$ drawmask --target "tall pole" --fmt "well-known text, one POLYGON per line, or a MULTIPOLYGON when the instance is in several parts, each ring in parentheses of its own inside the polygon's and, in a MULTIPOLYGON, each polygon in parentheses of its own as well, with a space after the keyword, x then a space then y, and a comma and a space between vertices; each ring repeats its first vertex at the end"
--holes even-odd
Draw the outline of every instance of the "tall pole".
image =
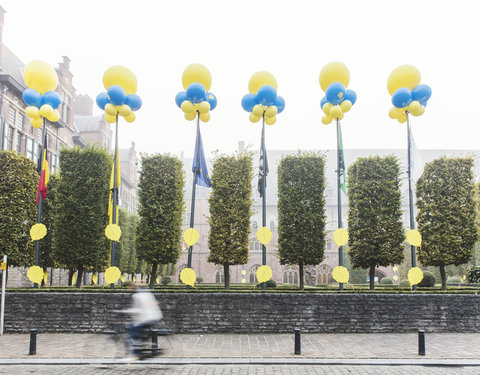
MULTIPOLYGON (((266 227, 266 170, 267 160, 265 144, 265 114, 263 114, 262 119, 263 119, 262 132, 262 144, 261 146, 263 150, 264 155, 263 156, 263 173, 261 191, 262 189, 262 227, 266 227)), ((262 243, 262 265, 266 265, 266 246, 262 243)), ((265 289, 265 282, 263 286, 265 289)))
MULTIPOLYGON (((193 172, 192 196, 191 203, 191 211, 190 224, 190 228, 194 228, 194 215, 195 207, 196 185, 196 178, 199 171, 195 169, 193 172)), ((199 132, 199 114, 197 111, 197 129, 196 136, 195 151, 198 152, 199 132)), ((187 262, 187 267, 191 269, 192 256, 193 246, 192 244, 189 248, 187 262)), ((194 160, 196 159, 196 155, 194 155, 194 160)))
MULTIPOLYGON (((338 215, 338 228, 343 228, 342 218, 341 199, 341 183, 340 179, 341 175, 340 164, 340 151, 341 153, 340 146, 340 123, 338 117, 336 121, 337 135, 337 193, 338 215)), ((343 266, 343 247, 339 246, 338 254, 339 256, 339 266, 343 266)), ((343 290, 343 283, 339 283, 339 290, 343 290)))
MULTIPOLYGON (((116 211, 118 195, 117 176, 119 172, 117 169, 118 160, 118 112, 116 118, 115 141, 114 169, 113 183, 112 196, 112 205, 113 209, 112 216, 112 225, 117 223, 116 211)), ((111 253, 111 266, 113 267, 115 264, 115 242, 116 241, 112 240, 111 253)), ((111 285, 113 289, 113 282, 111 285)))
MULTIPOLYGON (((411 156, 411 132, 409 120, 409 114, 410 113, 406 112, 407 122, 407 129, 408 149, 407 153, 408 169, 407 167, 408 173, 409 199, 410 221, 410 229, 415 229, 414 209, 413 200, 412 180, 411 161, 412 163, 411 156)), ((412 267, 416 267, 416 257, 415 246, 410 245, 411 249, 411 259, 412 267)), ((412 290, 416 290, 416 285, 414 285, 412 290)))

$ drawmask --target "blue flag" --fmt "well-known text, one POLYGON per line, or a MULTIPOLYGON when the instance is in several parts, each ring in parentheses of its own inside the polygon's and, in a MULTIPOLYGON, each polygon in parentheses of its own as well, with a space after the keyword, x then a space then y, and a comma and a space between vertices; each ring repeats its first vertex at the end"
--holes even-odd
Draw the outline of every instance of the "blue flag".
POLYGON ((204 153, 203 144, 201 136, 199 127, 197 127, 197 134, 196 139, 194 156, 192 168, 192 172, 195 174, 196 184, 202 186, 207 187, 211 187, 212 183, 209 177, 204 153))

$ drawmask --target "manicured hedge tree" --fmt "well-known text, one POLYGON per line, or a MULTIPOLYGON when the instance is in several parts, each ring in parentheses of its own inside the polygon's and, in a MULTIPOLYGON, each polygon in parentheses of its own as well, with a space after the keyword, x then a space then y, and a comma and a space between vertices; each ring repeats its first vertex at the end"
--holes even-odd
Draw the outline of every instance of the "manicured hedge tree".
POLYGON ((324 191, 326 186, 325 171, 325 156, 314 153, 300 153, 286 156, 281 159, 277 170, 278 176, 278 223, 279 245, 278 253, 280 264, 298 264, 299 270, 300 289, 304 290, 304 266, 320 264, 324 258, 326 217, 325 212, 325 200, 324 191))
POLYGON ((159 264, 176 263, 180 255, 180 242, 182 231, 182 216, 184 208, 184 202, 183 198, 185 181, 184 173, 182 168, 183 164, 176 156, 157 154, 150 156, 142 156, 139 186, 139 221, 136 232, 136 246, 138 258, 152 265, 150 276, 150 288, 154 287, 157 274, 157 268, 159 264))
POLYGON ((104 231, 108 221, 107 209, 109 196, 109 183, 112 159, 105 149, 98 148, 94 146, 88 146, 83 149, 78 148, 68 149, 62 149, 59 156, 60 166, 60 177, 55 197, 55 229, 54 244, 56 260, 70 270, 78 270, 78 276, 76 280, 76 287, 80 288, 84 269, 97 269, 105 266, 109 255, 109 243, 106 239, 104 231))
POLYGON ((427 164, 422 175, 416 185, 417 204, 418 212, 417 216, 418 228, 422 236, 422 243, 418 251, 418 258, 423 265, 439 267, 442 281, 442 289, 446 291, 446 277, 445 266, 451 264, 458 265, 466 263, 472 258, 474 245, 477 240, 476 211, 474 195, 473 172, 474 161, 472 157, 462 158, 451 158, 443 157, 427 164))
POLYGON ((253 163, 251 153, 239 153, 233 156, 223 155, 217 155, 213 165, 212 178, 212 192, 209 198, 210 214, 208 221, 210 225, 210 229, 208 242, 210 251, 208 262, 224 266, 225 290, 230 288, 229 265, 247 264, 248 260, 251 208, 253 203, 252 194, 253 163))
POLYGON ((119 257, 115 264, 119 264, 120 270, 125 273, 132 274, 134 273, 138 262, 135 244, 135 233, 138 220, 138 215, 130 213, 124 209, 120 208, 119 211, 119 226, 121 227, 122 233, 121 239, 122 245, 118 252, 119 257))
POLYGON ((37 220, 36 192, 38 187, 39 177, 36 171, 34 163, 23 155, 8 151, 0 151, 0 255, 8 255, 8 265, 15 266, 30 266, 34 264, 35 243, 31 241, 29 233, 30 228, 37 220))
POLYGON ((375 156, 371 157, 360 158, 348 169, 348 189, 349 207, 348 222, 349 244, 350 250, 349 254, 354 268, 368 268, 370 277, 370 289, 374 289, 375 268, 379 266, 388 266, 401 263, 404 258, 404 250, 403 243, 405 238, 402 220, 400 181, 400 169, 397 158, 393 156, 380 157, 375 156))

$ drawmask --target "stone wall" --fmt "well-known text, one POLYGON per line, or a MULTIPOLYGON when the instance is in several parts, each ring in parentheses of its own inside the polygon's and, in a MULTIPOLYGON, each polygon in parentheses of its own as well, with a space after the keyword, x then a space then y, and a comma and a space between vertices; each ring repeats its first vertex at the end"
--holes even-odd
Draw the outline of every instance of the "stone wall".
MULTIPOLYGON (((428 332, 480 332, 480 296, 474 295, 444 294, 328 294, 263 293, 229 293, 207 294, 193 293, 155 294, 160 303, 167 325, 177 333, 209 332, 253 333, 264 332, 292 332, 295 327, 301 328, 303 332, 347 333, 356 332, 412 332, 422 328, 428 332)), ((101 332, 107 329, 111 322, 122 323, 123 317, 110 312, 129 307, 131 294, 125 293, 28 293, 6 292, 5 332, 26 332, 31 328, 37 328, 41 332, 101 332)))

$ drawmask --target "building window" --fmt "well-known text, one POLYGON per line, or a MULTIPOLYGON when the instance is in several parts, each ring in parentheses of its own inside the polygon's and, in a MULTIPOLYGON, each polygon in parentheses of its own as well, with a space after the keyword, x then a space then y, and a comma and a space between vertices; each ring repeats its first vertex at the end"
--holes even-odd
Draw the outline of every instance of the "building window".
POLYGON ((68 123, 68 109, 70 105, 70 98, 66 91, 63 91, 63 95, 62 110, 61 116, 62 120, 66 123, 68 123))
POLYGON ((34 160, 34 139, 29 137, 26 137, 26 154, 29 159, 34 160))
POLYGON ((8 125, 5 133, 4 148, 4 149, 8 150, 12 150, 13 144, 13 128, 9 126, 8 125))
POLYGON ((3 149, 4 139, 4 122, 1 118, 0 120, 0 150, 3 149))
POLYGON ((297 269, 291 266, 287 266, 289 267, 286 267, 283 273, 283 283, 286 284, 298 284, 298 274, 297 269))
POLYGON ((16 127, 21 130, 23 131, 24 123, 24 117, 21 113, 17 113, 15 121, 16 121, 16 127))
POLYGON ((327 252, 328 250, 332 250, 332 244, 331 240, 327 240, 326 243, 326 248, 327 252))
POLYGON ((21 153, 22 147, 22 135, 21 133, 17 131, 16 136, 16 151, 19 153, 21 153))
POLYGON ((270 230, 273 232, 275 229, 275 225, 274 221, 271 221, 270 224, 270 230))
POLYGON ((9 110, 8 115, 8 119, 7 121, 11 126, 15 126, 15 124, 16 110, 12 107, 10 107, 9 110))
POLYGON ((258 280, 256 274, 257 271, 260 266, 259 265, 255 265, 250 269, 249 276, 249 283, 256 284, 258 283, 258 280))
POLYGON ((260 242, 257 240, 252 240, 250 243, 250 251, 258 251, 262 250, 262 246, 260 242))
POLYGON ((322 264, 318 270, 317 281, 320 284, 327 284, 329 283, 329 279, 332 271, 330 267, 328 265, 324 264, 322 264))
POLYGON ((224 271, 223 267, 219 267, 216 272, 215 281, 217 283, 223 283, 225 282, 224 271))
POLYGON ((34 143, 34 160, 35 162, 39 160, 40 155, 42 146, 36 143, 34 143))
POLYGON ((258 229, 258 225, 256 221, 253 221, 252 224, 252 228, 253 230, 257 230, 258 229))

